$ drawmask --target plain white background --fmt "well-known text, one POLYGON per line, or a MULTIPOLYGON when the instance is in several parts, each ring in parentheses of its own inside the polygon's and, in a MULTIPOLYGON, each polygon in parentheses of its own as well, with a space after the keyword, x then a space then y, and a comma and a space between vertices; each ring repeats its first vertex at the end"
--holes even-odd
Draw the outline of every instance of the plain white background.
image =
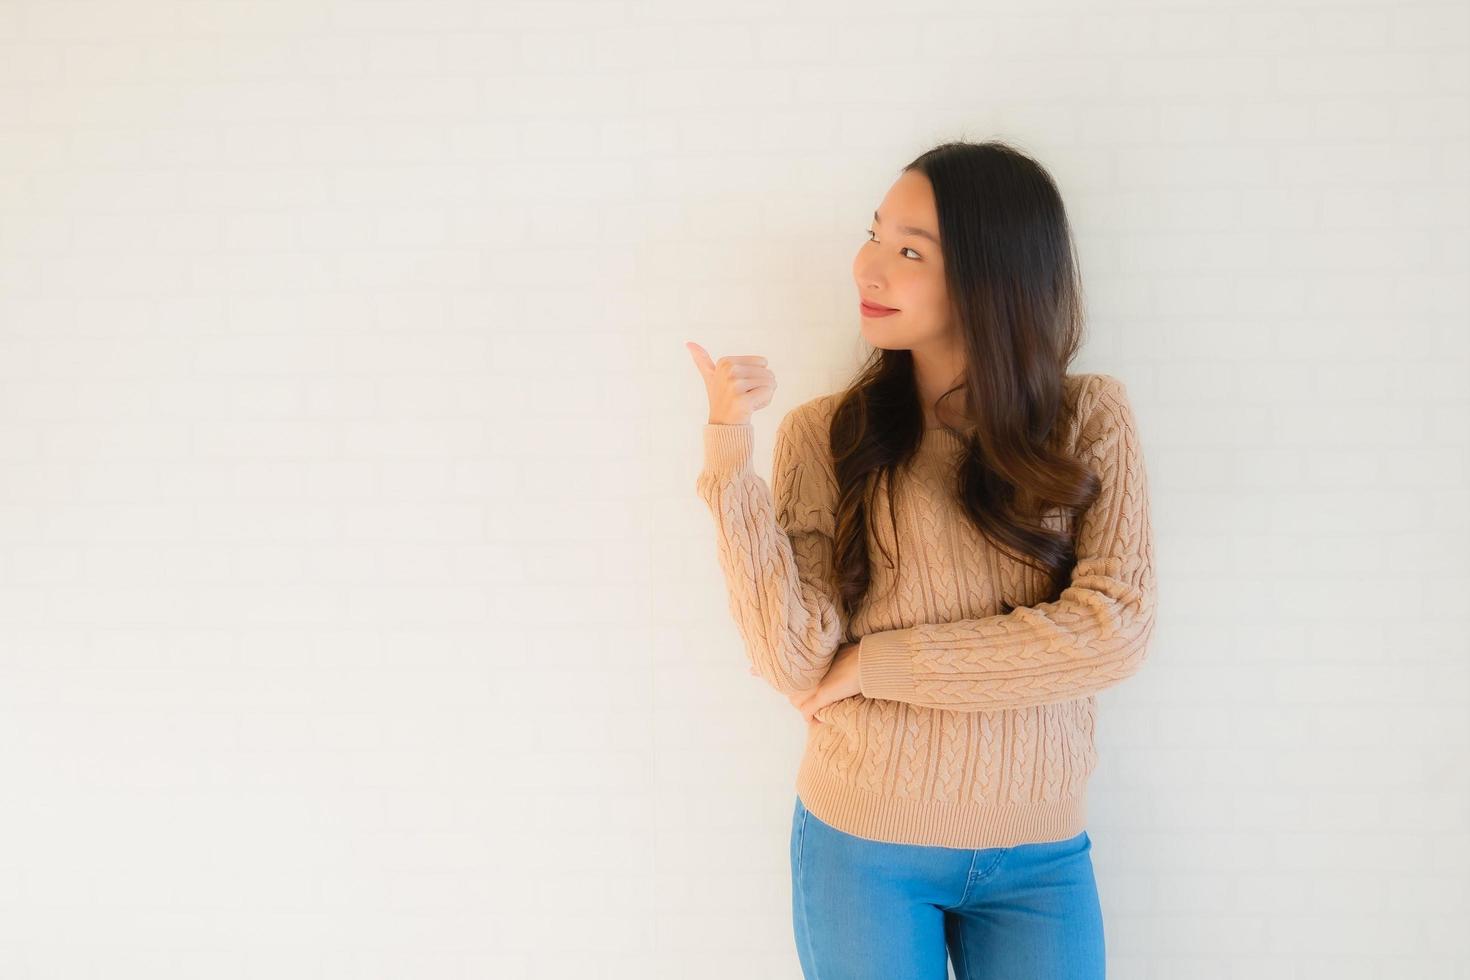
POLYGON ((1161 625, 1142 673, 1102 696, 1089 828, 1116 980, 1470 978, 1470 618, 1465 565, 1470 458, 1470 16, 1464 3, 1053 3, 291 2, 0 2, 0 865, 0 975, 10 978, 795 978, 787 841, 803 724, 784 698, 748 674, 714 554, 711 518, 695 494, 705 393, 683 343, 768 356, 780 389, 756 420, 758 470, 768 474, 771 433, 787 408, 846 383, 862 356, 850 263, 874 208, 904 163, 941 139, 1003 137, 1039 159, 1058 180, 1075 229, 1089 305, 1088 348, 1073 370, 1110 372, 1127 382, 1147 449, 1161 585, 1161 625))

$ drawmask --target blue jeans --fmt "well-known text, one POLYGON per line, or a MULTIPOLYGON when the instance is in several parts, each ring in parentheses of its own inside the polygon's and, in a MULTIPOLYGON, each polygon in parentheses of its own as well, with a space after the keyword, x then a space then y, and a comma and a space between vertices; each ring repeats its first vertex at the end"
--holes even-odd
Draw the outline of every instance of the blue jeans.
POLYGON ((874 841, 842 832, 812 815, 797 797, 790 844, 794 930, 805 980, 948 980, 947 958, 952 958, 956 980, 1099 980, 1106 975, 1103 923, 1086 831, 1066 840, 982 849, 964 849, 874 841))

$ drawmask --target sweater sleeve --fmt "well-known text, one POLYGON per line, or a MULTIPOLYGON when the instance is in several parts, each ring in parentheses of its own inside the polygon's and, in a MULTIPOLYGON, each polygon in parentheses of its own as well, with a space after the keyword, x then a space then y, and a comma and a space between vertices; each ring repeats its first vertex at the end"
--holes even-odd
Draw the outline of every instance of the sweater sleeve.
POLYGON ((729 594, 729 607, 754 670, 778 691, 789 694, 814 688, 823 679, 844 636, 832 568, 835 479, 819 448, 817 425, 800 415, 800 405, 787 414, 778 427, 773 447, 772 488, 752 469, 753 425, 706 424, 703 431, 704 463, 695 485, 714 517, 717 551, 729 594))
POLYGON ((1013 709, 1086 697, 1116 684, 1138 670, 1146 656, 1154 624, 1156 588, 1146 473, 1136 426, 1124 383, 1108 375, 1097 375, 1078 445, 1101 482, 1099 494, 1080 520, 1071 581, 1055 601, 1015 608, 1007 614, 870 633, 861 638, 859 653, 860 690, 864 696, 957 711, 1013 709))

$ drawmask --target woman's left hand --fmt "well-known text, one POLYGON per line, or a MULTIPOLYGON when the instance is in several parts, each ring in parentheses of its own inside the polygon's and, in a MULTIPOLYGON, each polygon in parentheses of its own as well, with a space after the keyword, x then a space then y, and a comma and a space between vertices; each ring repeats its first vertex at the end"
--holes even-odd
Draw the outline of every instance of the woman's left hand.
POLYGON ((788 700, 800 711, 809 724, 815 722, 815 712, 832 703, 860 694, 859 643, 849 643, 841 646, 835 655, 824 678, 815 688, 789 695, 788 700))

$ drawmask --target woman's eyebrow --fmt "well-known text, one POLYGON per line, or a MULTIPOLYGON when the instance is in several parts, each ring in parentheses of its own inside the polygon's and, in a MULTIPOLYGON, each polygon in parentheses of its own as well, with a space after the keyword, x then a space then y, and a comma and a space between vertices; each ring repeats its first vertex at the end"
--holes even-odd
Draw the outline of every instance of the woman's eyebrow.
MULTIPOLYGON (((916 235, 925 238, 937 245, 940 244, 936 236, 923 229, 899 224, 898 228, 901 233, 916 235)), ((881 219, 876 209, 874 215, 874 222, 881 223, 881 219)))

